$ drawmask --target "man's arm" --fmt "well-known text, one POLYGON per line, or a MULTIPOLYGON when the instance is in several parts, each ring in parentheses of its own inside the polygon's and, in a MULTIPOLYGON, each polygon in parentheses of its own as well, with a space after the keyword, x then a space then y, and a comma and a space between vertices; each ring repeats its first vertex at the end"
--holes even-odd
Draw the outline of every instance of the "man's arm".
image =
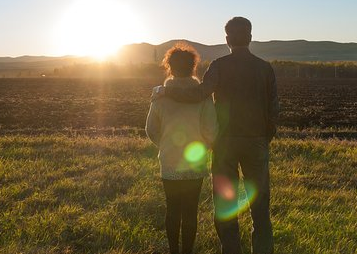
POLYGON ((270 65, 269 75, 268 88, 267 90, 268 96, 268 137, 270 141, 273 138, 276 133, 276 128, 278 120, 279 110, 279 105, 277 91, 276 78, 274 72, 274 71, 270 65))
POLYGON ((217 85, 219 81, 217 61, 213 61, 204 76, 203 81, 199 86, 194 86, 187 88, 171 86, 172 87, 165 87, 165 95, 175 100, 175 101, 193 103, 199 102, 204 100, 208 97, 214 92, 217 85))
POLYGON ((201 134, 209 148, 212 148, 215 140, 218 134, 219 129, 218 128, 218 124, 216 112, 212 97, 213 96, 209 97, 205 100, 201 114, 200 121, 200 128, 201 134))

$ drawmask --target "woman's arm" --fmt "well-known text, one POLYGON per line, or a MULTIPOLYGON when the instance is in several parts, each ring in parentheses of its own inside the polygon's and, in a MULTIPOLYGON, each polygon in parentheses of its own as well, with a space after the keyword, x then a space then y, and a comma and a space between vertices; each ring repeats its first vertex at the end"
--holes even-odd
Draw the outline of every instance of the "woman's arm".
POLYGON ((158 108, 157 102, 152 102, 154 103, 151 103, 149 112, 147 117, 145 129, 147 135, 152 142, 158 147, 159 147, 161 135, 161 119, 158 108))

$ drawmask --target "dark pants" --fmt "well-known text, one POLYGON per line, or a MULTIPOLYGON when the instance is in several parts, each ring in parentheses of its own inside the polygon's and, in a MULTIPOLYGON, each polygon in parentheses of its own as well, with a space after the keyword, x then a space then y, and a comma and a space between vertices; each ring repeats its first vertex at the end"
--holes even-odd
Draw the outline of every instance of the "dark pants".
POLYGON ((249 200, 248 204, 253 222, 252 241, 252 250, 253 254, 273 254, 273 240, 272 227, 270 219, 269 205, 270 201, 269 172, 268 164, 269 158, 269 141, 265 138, 220 138, 214 147, 212 173, 213 171, 213 193, 215 208, 215 225, 222 247, 222 254, 242 254, 237 216, 244 208, 245 204, 238 203, 238 188, 239 178, 238 165, 240 165, 243 174, 244 186, 249 200))
POLYGON ((169 243, 170 254, 179 254, 179 239, 180 229, 181 227, 182 241, 182 254, 191 254, 193 249, 197 228, 197 214, 199 197, 203 179, 202 179, 188 180, 167 180, 163 179, 163 183, 166 197, 166 203, 167 207, 165 225, 166 223, 166 230, 169 243))

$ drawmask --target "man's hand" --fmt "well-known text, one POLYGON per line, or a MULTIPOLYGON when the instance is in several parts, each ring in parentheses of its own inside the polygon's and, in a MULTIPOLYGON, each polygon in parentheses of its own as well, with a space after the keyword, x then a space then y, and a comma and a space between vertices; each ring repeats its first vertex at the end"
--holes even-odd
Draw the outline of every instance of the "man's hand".
POLYGON ((159 86, 155 86, 152 91, 151 97, 151 101, 154 101, 164 96, 165 94, 165 87, 161 85, 159 86))

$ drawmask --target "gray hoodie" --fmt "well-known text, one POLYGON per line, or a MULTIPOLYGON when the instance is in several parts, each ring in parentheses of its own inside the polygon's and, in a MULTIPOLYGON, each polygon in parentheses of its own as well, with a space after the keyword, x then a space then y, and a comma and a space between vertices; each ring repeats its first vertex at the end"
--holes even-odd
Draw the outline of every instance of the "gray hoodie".
MULTIPOLYGON (((159 158, 161 170, 161 175, 162 179, 175 180, 196 179, 201 178, 208 174, 207 169, 208 149, 211 147, 218 132, 218 126, 215 108, 213 102, 212 97, 207 98, 206 100, 198 103, 183 103, 177 102, 167 97, 162 97, 152 102, 151 104, 146 123, 146 133, 153 143, 159 147, 159 158)), ((195 85, 199 85, 199 81, 194 78, 173 78, 166 80, 165 86, 178 86, 185 87, 195 85)))

